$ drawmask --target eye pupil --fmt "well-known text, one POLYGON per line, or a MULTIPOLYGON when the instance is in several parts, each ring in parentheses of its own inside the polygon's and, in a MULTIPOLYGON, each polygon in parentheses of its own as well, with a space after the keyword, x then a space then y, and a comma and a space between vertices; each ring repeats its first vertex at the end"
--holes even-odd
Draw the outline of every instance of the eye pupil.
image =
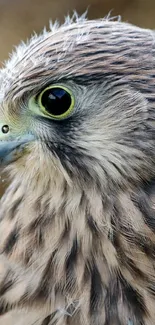
POLYGON ((48 89, 42 94, 41 99, 41 103, 45 110, 50 114, 56 117, 58 117, 61 115, 62 115, 68 111, 71 106, 72 102, 72 100, 71 96, 68 91, 60 87, 57 87, 48 89))

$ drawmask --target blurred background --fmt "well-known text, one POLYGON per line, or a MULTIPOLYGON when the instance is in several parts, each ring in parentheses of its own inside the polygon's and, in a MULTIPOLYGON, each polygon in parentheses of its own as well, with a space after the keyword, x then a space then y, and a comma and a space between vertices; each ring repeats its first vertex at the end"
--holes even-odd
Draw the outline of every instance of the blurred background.
POLYGON ((94 18, 103 17, 111 11, 111 16, 121 15, 123 20, 137 25, 151 28, 155 28, 155 0, 0 0, 0 62, 8 57, 8 53, 12 50, 13 45, 17 45, 21 39, 27 39, 35 29, 36 32, 41 31, 44 25, 48 26, 49 19, 53 20, 57 19, 62 22, 65 15, 71 14, 75 9, 80 15, 88 9, 88 18, 94 18))
MULTIPOLYGON (((74 9, 80 14, 84 13, 88 8, 88 18, 100 18, 106 16, 111 10, 111 16, 121 15, 123 21, 129 22, 146 28, 155 28, 155 0, 0 0, 0 67, 3 60, 7 59, 9 54, 12 50, 13 46, 18 44, 21 40, 25 40, 34 32, 32 31, 40 32, 46 24, 47 28, 48 26, 50 18, 53 21, 57 19, 61 22, 63 22, 65 16, 73 13, 74 9)), ((0 196, 4 189, 4 185, 5 183, 2 177, 0 184, 0 196)))

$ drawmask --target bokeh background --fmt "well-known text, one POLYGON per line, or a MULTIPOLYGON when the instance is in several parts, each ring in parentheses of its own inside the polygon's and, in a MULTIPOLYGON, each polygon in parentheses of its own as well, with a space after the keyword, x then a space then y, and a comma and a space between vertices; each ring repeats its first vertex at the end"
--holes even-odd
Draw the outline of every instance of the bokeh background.
MULTIPOLYGON (((22 40, 26 40, 34 31, 39 32, 47 25, 48 28, 49 20, 55 21, 57 19, 61 22, 63 22, 65 16, 73 13, 74 9, 80 14, 84 13, 88 8, 88 18, 100 18, 106 16, 110 11, 112 16, 121 15, 123 21, 125 21, 147 28, 155 28, 155 0, 0 0, 0 67, 2 62, 7 59, 14 46, 18 44, 22 40)), ((2 194, 6 185, 2 178, 0 181, 0 195, 2 194)))
POLYGON ((123 20, 133 23, 137 25, 151 28, 155 28, 155 0, 0 0, 0 62, 8 57, 8 53, 12 50, 13 45, 17 45, 21 39, 26 39, 31 35, 34 30, 37 32, 41 31, 44 25, 48 26, 49 19, 55 20, 56 19, 63 21, 64 16, 68 14, 72 14, 73 10, 76 10, 80 15, 88 9, 88 18, 94 18, 103 17, 111 11, 111 16, 121 15, 123 20))

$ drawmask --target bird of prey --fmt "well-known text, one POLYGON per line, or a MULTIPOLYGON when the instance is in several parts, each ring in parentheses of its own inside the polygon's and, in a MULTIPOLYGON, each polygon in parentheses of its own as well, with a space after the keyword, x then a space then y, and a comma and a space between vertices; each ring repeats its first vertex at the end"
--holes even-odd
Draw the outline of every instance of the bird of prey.
POLYGON ((20 44, 0 72, 0 165, 10 177, 10 184, 1 200, 0 211, 0 325, 155 325, 155 319, 155 33, 114 19, 88 20, 75 14, 72 20, 68 18, 63 25, 54 24, 49 31, 45 31, 40 35, 35 35, 26 43, 20 44))

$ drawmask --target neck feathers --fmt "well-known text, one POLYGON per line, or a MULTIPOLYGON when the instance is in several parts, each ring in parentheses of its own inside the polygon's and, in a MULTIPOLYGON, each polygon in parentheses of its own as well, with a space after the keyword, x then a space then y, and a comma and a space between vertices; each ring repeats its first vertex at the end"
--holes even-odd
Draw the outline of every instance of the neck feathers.
MULTIPOLYGON (((1 245, 0 249, 13 265, 20 265, 26 283, 19 300, 26 294, 23 304, 32 305, 34 300, 40 304, 47 304, 52 315, 56 310, 57 318, 63 317, 62 324, 65 324, 64 317, 73 317, 73 324, 90 324, 90 318, 94 325, 101 323, 100 319, 110 319, 111 323, 120 324, 120 320, 125 323, 130 319, 142 319, 146 316, 147 306, 144 311, 143 305, 149 306, 152 302, 150 292, 155 280, 154 275, 154 267, 150 260, 155 242, 154 230, 151 221, 151 207, 148 200, 142 209, 142 203, 146 194, 144 190, 134 193, 117 192, 117 198, 112 194, 108 196, 100 192, 93 186, 87 189, 77 186, 66 177, 61 170, 54 167, 50 169, 51 178, 47 179, 47 166, 45 166, 41 173, 31 170, 29 165, 29 176, 27 180, 24 179, 25 169, 19 171, 3 198, 1 204, 1 220, 0 231, 1 245), (117 306, 117 320, 110 311, 109 304, 113 310, 117 306), (48 306, 52 298, 52 305, 48 306), (30 285, 33 277, 33 286, 30 285), (122 311, 126 309, 126 315, 122 311)), ((152 308, 151 314, 155 313, 152 308)))

